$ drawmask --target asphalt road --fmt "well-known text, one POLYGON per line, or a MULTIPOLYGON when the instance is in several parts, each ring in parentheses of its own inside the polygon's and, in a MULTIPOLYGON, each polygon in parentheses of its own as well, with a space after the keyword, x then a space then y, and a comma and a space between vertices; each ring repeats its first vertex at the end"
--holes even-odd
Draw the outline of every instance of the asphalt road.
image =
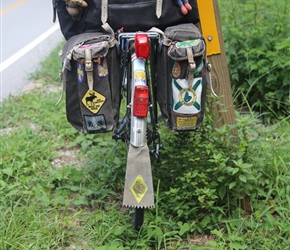
POLYGON ((53 16, 52 5, 52 0, 1 0, 1 12, 0 16, 1 20, 1 63, 0 67, 1 77, 1 84, 0 95, 1 101, 10 95, 14 95, 22 91, 25 85, 29 83, 28 77, 29 73, 33 72, 38 66, 40 61, 43 60, 56 45, 64 39, 59 29, 58 23, 53 24, 52 20, 53 16))

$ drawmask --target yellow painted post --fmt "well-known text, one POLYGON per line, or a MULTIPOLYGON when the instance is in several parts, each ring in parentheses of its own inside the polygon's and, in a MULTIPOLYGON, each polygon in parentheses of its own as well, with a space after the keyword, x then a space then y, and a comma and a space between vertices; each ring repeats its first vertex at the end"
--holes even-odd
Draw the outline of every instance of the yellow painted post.
POLYGON ((235 115, 229 73, 226 59, 226 55, 224 45, 220 20, 218 5, 218 0, 197 0, 199 14, 200 16, 200 26, 202 33, 206 40, 207 46, 207 51, 208 59, 212 66, 212 72, 211 72, 213 84, 214 89, 217 95, 221 97, 221 103, 225 106, 220 106, 215 103, 212 104, 213 113, 216 118, 216 126, 218 127, 224 124, 235 124, 235 115), (225 110, 226 108, 227 112, 218 112, 221 110, 225 110))
POLYGON ((198 8, 200 19, 200 23, 203 35, 205 38, 207 42, 207 55, 209 56, 215 54, 219 54, 221 53, 220 44, 218 33, 216 20, 214 8, 212 1, 213 0, 198 0, 198 8))

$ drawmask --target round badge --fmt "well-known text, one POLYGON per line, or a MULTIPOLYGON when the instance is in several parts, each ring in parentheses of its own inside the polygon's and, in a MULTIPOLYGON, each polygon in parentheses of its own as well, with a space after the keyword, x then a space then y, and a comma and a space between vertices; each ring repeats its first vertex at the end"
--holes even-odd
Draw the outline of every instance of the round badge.
POLYGON ((178 97, 180 102, 183 104, 181 105, 190 106, 191 106, 196 102, 197 96, 196 92, 192 89, 190 88, 186 88, 181 90, 178 97))
POLYGON ((179 78, 181 74, 182 62, 180 61, 175 61, 175 62, 172 69, 172 74, 173 78, 179 78))

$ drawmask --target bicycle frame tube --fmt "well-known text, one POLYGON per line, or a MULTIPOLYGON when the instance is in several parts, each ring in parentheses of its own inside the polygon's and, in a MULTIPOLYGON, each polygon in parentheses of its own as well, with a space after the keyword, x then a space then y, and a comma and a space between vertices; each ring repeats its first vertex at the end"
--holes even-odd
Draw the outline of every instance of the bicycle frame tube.
POLYGON ((130 142, 131 144, 136 147, 141 147, 145 145, 147 141, 146 139, 147 123, 147 117, 137 117, 133 115, 133 102, 135 86, 147 86, 146 72, 145 63, 146 65, 146 60, 141 58, 137 58, 135 52, 131 57, 132 71, 132 75, 131 94, 132 92, 131 99, 131 121, 130 142))
MULTIPOLYGON (((131 53, 131 82, 130 86, 131 90, 131 96, 130 103, 128 107, 131 109, 131 113, 130 117, 131 121, 130 130, 130 143, 136 147, 140 147, 144 146, 147 142, 146 136, 147 130, 147 117, 137 117, 133 115, 133 102, 135 86, 139 85, 144 86, 148 86, 148 82, 146 68, 146 60, 142 58, 137 58, 135 53, 131 53)), ((134 43, 135 35, 139 32, 122 32, 118 34, 118 40, 121 41, 121 46, 126 47, 124 51, 129 51, 130 46, 134 43)), ((160 36, 157 32, 144 32, 147 34, 151 42, 154 40, 159 42, 160 36)))

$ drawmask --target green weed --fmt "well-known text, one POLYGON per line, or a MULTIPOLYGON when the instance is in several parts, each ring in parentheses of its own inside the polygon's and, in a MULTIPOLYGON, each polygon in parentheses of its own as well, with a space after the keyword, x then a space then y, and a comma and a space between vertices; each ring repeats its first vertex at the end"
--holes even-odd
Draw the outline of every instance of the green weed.
POLYGON ((223 33, 231 80, 237 105, 241 105, 245 99, 240 93, 244 95, 248 101, 252 109, 257 111, 263 114, 267 122, 280 117, 288 117, 290 104, 289 100, 290 82, 289 74, 290 64, 288 59, 290 55, 289 23, 287 20, 290 14, 290 6, 288 0, 276 1, 266 1, 260 0, 254 1, 219 1, 221 13, 221 18, 223 29, 223 33))

